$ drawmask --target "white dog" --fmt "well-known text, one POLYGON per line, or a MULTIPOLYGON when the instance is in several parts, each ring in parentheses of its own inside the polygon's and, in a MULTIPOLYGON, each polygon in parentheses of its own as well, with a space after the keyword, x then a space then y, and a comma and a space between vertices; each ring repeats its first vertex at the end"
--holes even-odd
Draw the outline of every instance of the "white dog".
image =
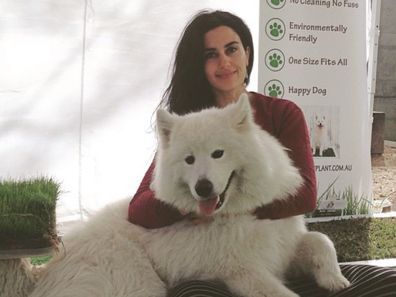
POLYGON ((326 115, 324 114, 315 114, 314 117, 314 124, 312 142, 312 147, 313 153, 315 156, 316 150, 319 150, 319 156, 321 157, 323 156, 323 152, 328 146, 328 128, 327 124, 326 115))
POLYGON ((31 297, 102 296, 165 297, 167 289, 187 280, 222 280, 234 294, 248 297, 297 297, 282 283, 288 271, 297 271, 312 275, 320 286, 334 292, 350 285, 341 274, 332 242, 324 234, 306 231, 302 216, 278 220, 257 220, 252 213, 257 207, 295 192, 302 181, 297 169, 293 167, 287 154, 278 141, 254 123, 248 99, 244 95, 238 102, 221 109, 214 108, 178 117, 160 109, 157 114, 159 137, 159 146, 152 186, 159 198, 181 210, 212 218, 210 222, 195 224, 188 219, 163 228, 148 230, 130 224, 126 219, 127 201, 123 201, 103 211, 65 241, 66 255, 52 262, 31 297))

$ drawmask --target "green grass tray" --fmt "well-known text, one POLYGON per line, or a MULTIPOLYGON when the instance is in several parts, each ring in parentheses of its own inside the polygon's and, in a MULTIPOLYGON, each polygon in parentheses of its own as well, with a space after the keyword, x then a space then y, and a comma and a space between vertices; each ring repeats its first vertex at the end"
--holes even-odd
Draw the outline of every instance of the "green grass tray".
POLYGON ((41 249, 53 246, 57 242, 56 221, 56 203, 59 193, 60 185, 53 180, 48 178, 38 178, 27 180, 0 180, 0 251, 41 249))

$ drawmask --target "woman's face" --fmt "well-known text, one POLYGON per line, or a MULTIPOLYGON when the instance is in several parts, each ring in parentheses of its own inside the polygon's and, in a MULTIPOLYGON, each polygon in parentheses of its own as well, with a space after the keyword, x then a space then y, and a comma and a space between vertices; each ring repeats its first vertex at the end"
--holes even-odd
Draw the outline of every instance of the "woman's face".
POLYGON ((204 65, 206 77, 213 89, 219 104, 219 99, 234 100, 240 97, 239 96, 245 89, 244 81, 246 76, 249 57, 249 47, 245 50, 238 34, 228 26, 220 26, 207 32, 204 36, 204 65))

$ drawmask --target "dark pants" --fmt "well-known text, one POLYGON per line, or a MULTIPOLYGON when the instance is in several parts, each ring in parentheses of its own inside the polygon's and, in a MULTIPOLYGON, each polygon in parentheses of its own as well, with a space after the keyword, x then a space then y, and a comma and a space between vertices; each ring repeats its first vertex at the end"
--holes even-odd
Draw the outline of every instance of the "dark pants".
MULTIPOLYGON (((339 292, 332 294, 325 290, 318 287, 313 279, 297 279, 290 281, 287 285, 290 289, 298 294, 302 297, 396 297, 396 269, 385 268, 381 267, 366 265, 340 265, 343 275, 350 281, 351 286, 339 292)), ((168 293, 168 297, 237 297, 229 292, 225 285, 216 282, 208 281, 191 281, 182 283, 174 288, 168 293)))

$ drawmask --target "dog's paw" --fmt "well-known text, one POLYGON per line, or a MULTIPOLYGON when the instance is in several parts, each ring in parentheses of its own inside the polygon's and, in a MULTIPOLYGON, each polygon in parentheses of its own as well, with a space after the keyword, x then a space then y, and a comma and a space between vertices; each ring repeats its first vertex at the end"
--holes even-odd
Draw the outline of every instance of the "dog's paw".
POLYGON ((319 286, 332 292, 337 292, 341 290, 350 286, 350 282, 340 273, 330 273, 326 272, 328 273, 318 273, 316 276, 316 280, 319 286))

